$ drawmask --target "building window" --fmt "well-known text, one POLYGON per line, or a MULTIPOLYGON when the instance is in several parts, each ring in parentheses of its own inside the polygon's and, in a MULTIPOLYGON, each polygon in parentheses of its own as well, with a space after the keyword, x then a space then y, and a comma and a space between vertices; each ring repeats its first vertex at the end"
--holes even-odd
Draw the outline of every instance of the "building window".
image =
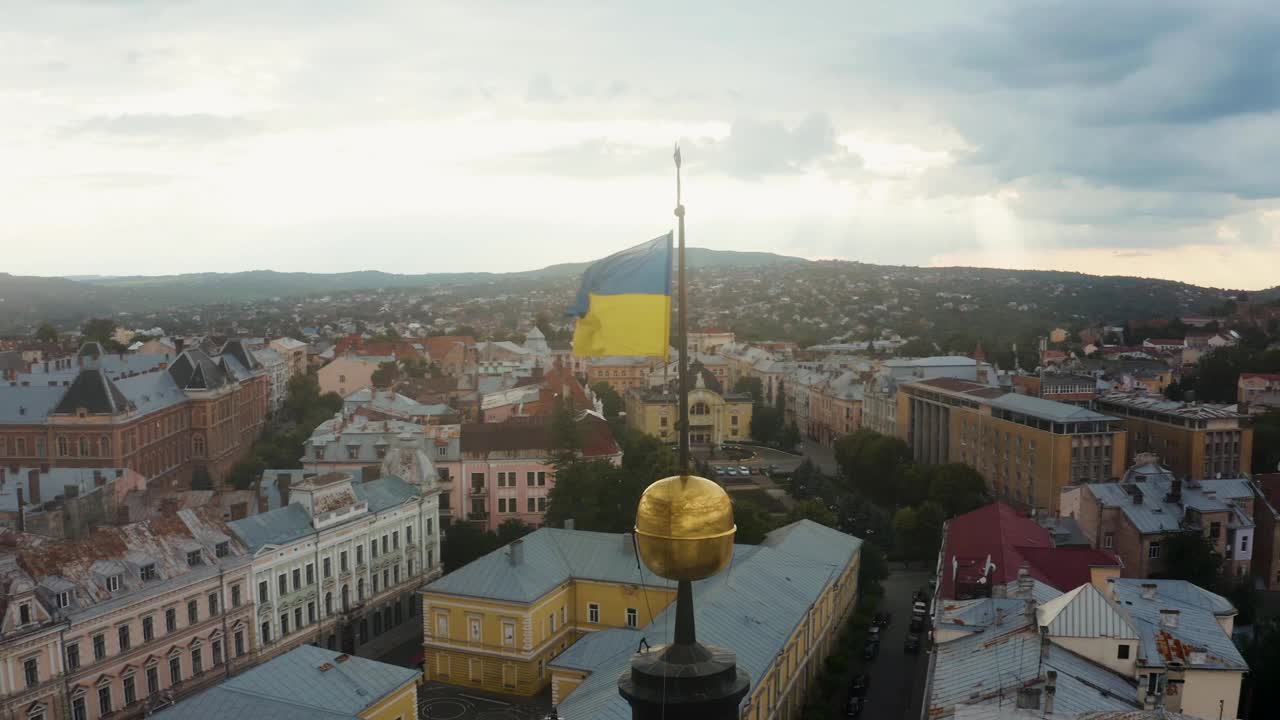
POLYGON ((31 607, 28 603, 24 603, 19 606, 19 625, 24 626, 32 622, 31 607))
POLYGON ((193 625, 198 622, 198 602, 195 600, 190 600, 187 604, 188 623, 193 625))
POLYGON ((290 631, 289 618, 289 614, 287 613, 281 613, 279 619, 280 620, 281 636, 283 637, 288 635, 290 631))
POLYGON ((242 604, 241 591, 241 586, 238 584, 234 584, 231 589, 233 607, 238 607, 242 604))
POLYGON ((340 552, 339 557, 340 562, 339 563, 341 572, 348 572, 349 568, 348 561, 348 555, 346 550, 340 552))
POLYGON ((331 577, 331 558, 325 557, 322 561, 322 577, 327 579, 327 578, 331 577))
POLYGON ((546 486, 547 473, 544 471, 539 471, 537 474, 537 486, 546 486))
POLYGON ((187 564, 190 566, 196 566, 202 564, 201 552, 198 550, 194 550, 187 553, 187 564))
POLYGON ((302 575, 301 570, 296 568, 291 571, 292 581, 292 586, 295 591, 301 589, 301 581, 302 575))
POLYGON ((625 617, 626 619, 626 626, 632 628, 636 628, 638 624, 638 611, 634 608, 627 608, 625 617))
POLYGON ((142 633, 144 642, 149 642, 154 639, 154 624, 152 616, 143 617, 142 624, 142 633))
POLYGON ((310 601, 307 605, 308 624, 313 624, 317 621, 316 612, 316 606, 314 601, 310 601))
POLYGON ((1249 536, 1245 535, 1241 537, 1241 543, 1240 550, 1242 553, 1248 551, 1249 536))
POLYGON ((271 630, 269 621, 265 621, 261 623, 260 632, 263 644, 267 644, 271 642, 271 630))
POLYGON ((118 627, 118 638, 119 648, 122 653, 130 649, 131 645, 130 630, 129 625, 118 627))
POLYGON ((399 531, 397 530, 392 532, 391 538, 392 542, 392 549, 399 549, 399 531))
POLYGON ((324 599, 324 611, 326 615, 330 615, 333 611, 333 597, 332 592, 326 592, 324 599))
POLYGON ((527 500, 527 511, 530 513, 536 512, 536 499, 530 496, 527 500))
POLYGON ((145 671, 148 695, 153 696, 157 695, 159 692, 158 670, 155 664, 147 667, 145 671))
POLYGON ((23 665, 24 669, 24 675, 25 683, 27 688, 33 688, 39 683, 38 662, 36 658, 32 658, 24 661, 23 665))
POLYGON ((215 549, 215 555, 219 558, 223 558, 229 555, 229 542, 221 542, 216 544, 215 549))
POLYGON ((65 608, 70 605, 71 595, 70 591, 63 591, 56 594, 56 604, 59 609, 65 608))
POLYGON ((1113 548, 1114 544, 1114 533, 1109 532, 1104 534, 1103 541, 1103 546, 1105 549, 1109 549, 1113 548))
POLYGON ((588 621, 591 623, 599 623, 600 611, 600 606, 596 603, 590 603, 588 606, 588 621))
POLYGON ((80 696, 73 699, 72 702, 72 720, 87 720, 87 712, 84 697, 80 696))
POLYGON ((112 575, 107 578, 107 588, 108 592, 117 592, 121 586, 121 579, 120 575, 112 575))
POLYGON ((134 676, 130 674, 123 677, 124 702, 126 707, 133 704, 137 701, 135 682, 134 676))
POLYGON ((99 688, 98 692, 100 715, 108 715, 112 710, 112 706, 111 689, 109 684, 105 684, 99 688))
POLYGON ((76 671, 80 666, 80 656, 78 643, 71 643, 66 648, 66 663, 69 671, 76 671))
POLYGON ((269 602, 269 585, 267 580, 260 581, 258 586, 259 602, 261 604, 265 604, 269 602))
POLYGON ((288 593, 288 575, 281 573, 283 574, 278 575, 278 594, 282 596, 288 593))
POLYGON ((222 641, 220 638, 212 640, 212 662, 215 667, 221 665, 223 662, 223 648, 222 641))
POLYGON ((176 685, 181 682, 182 678, 181 663, 181 659, 179 655, 175 654, 169 658, 169 669, 171 680, 171 685, 176 685))
POLYGON ((1128 644, 1123 643, 1118 645, 1117 650, 1117 659, 1129 659, 1130 647, 1128 644))
POLYGON ((94 657, 95 660, 100 660, 104 659, 106 655, 105 644, 105 636, 102 634, 98 634, 93 636, 92 640, 94 657))
POLYGON ((202 649, 198 646, 192 648, 191 653, 192 675, 197 676, 203 672, 203 658, 202 649))
POLYGON ((528 471, 526 474, 526 478, 527 486, 531 487, 535 485, 536 475, 535 471, 528 471))
POLYGON ((165 624, 167 633, 171 633, 176 631, 176 610, 173 608, 169 608, 165 610, 165 624))
POLYGON ((234 635, 234 645, 236 658, 242 656, 245 651, 243 630, 237 630, 234 635))
POLYGON ((364 562, 363 552, 364 548, 363 544, 356 545, 355 562, 357 566, 362 566, 364 562))
POLYGON ((1151 542, 1149 546, 1148 553, 1149 559, 1156 559, 1160 558, 1161 550, 1160 542, 1151 542))

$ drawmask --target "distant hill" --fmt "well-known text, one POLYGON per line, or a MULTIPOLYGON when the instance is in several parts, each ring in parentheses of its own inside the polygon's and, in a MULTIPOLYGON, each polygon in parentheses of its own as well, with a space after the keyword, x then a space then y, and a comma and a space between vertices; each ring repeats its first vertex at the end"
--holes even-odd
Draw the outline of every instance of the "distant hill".
MULTIPOLYGON (((400 274, 377 271, 358 271, 339 273, 312 273, 259 270, 231 273, 198 273, 158 276, 78 276, 74 278, 54 278, 0 274, 0 332, 11 332, 46 319, 75 322, 90 315, 150 312, 166 308, 200 306, 274 298, 368 290, 404 288, 408 289, 490 282, 498 279, 553 280, 579 274, 590 262, 558 264, 535 270, 507 273, 448 273, 400 274)), ((804 259, 762 252, 744 252, 689 248, 685 254, 690 268, 743 268, 773 266, 794 266, 810 262, 804 259)))

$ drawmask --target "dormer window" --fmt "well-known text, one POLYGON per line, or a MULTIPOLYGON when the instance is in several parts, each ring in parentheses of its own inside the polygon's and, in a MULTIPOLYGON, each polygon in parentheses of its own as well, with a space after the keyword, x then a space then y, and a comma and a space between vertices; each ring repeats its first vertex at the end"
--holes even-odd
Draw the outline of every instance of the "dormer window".
POLYGON ((215 553, 216 557, 221 558, 225 557, 229 555, 229 543, 225 541, 216 544, 215 549, 215 553))
POLYGON ((121 576, 117 574, 118 575, 112 575, 107 578, 107 590, 110 592, 116 592, 120 590, 122 584, 121 580, 121 576))
POLYGON ((18 622, 20 626, 24 626, 30 624, 32 621, 31 605, 27 603, 22 603, 19 607, 19 617, 18 622))
POLYGON ((376 449, 377 458, 382 459, 386 457, 388 448, 384 446, 378 446, 376 449))
POLYGON ((359 445, 347 445, 347 453, 348 459, 354 460, 358 458, 359 445))
POLYGON ((199 550, 194 550, 187 553, 187 564, 190 566, 194 566, 202 564, 201 554, 199 550))
POLYGON ((56 604, 59 609, 67 608, 71 602, 71 591, 62 591, 56 594, 56 604))
POLYGON ((155 563, 149 563, 141 567, 140 573, 142 581, 148 581, 155 580, 157 576, 155 563))

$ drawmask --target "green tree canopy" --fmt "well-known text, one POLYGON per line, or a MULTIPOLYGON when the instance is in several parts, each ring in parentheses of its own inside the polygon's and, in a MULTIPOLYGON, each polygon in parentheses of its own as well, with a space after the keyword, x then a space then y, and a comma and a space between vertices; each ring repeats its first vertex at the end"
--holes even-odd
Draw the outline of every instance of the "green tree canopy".
POLYGON ((819 498, 802 500, 792 507, 787 516, 787 523, 795 522, 802 519, 806 519, 833 528, 838 527, 838 522, 834 513, 819 498))
POLYGON ((624 405, 623 398, 608 382, 600 381, 591 386, 591 390, 600 400, 603 406, 603 411, 606 418, 611 420, 617 417, 624 409, 624 405))
POLYGON ((481 529, 471 522, 456 522, 449 527, 442 546, 441 557, 445 572, 451 572, 499 548, 501 544, 496 534, 481 529))
POLYGON ((751 395, 753 399, 753 404, 757 411, 763 406, 764 398, 763 384, 760 378, 752 376, 742 376, 733 385, 731 392, 736 393, 746 393, 751 395))
POLYGON ((44 322, 39 325, 34 334, 34 339, 39 342, 46 343, 54 343, 58 341, 59 337, 59 332, 55 326, 48 322, 44 322))
POLYGON ((755 545, 763 541, 766 534, 775 528, 776 524, 763 507, 753 500, 746 498, 739 498, 733 497, 734 517, 737 528, 735 539, 735 543, 755 545))
POLYGON ((117 328, 116 322, 108 318, 93 318, 86 322, 81 331, 84 340, 99 342, 105 346, 114 342, 112 336, 117 328))
POLYGON ((898 438, 880 434, 868 429, 861 429, 836 441, 835 455, 842 474, 851 488, 882 505, 891 506, 897 502, 897 494, 905 473, 911 465, 911 452, 905 442, 898 438))
POLYGON ((385 389, 390 388, 399 375, 399 370, 395 361, 385 361, 380 363, 371 375, 371 381, 374 387, 378 389, 385 389))
POLYGON ((773 445, 779 442, 784 422, 782 415, 776 408, 765 405, 754 407, 750 424, 750 434, 755 441, 773 445))
POLYGON ((536 528, 517 518, 510 518, 501 523, 498 528, 496 534, 497 539, 500 545, 506 545, 513 541, 533 532, 536 528))
POLYGON ((927 473, 929 478, 928 493, 929 501, 939 506, 946 517, 950 517, 969 512, 985 505, 989 500, 984 478, 978 471, 967 465, 958 463, 949 463, 928 468, 927 473))
POLYGON ((1164 560, 1165 570, 1161 577, 1185 580, 1202 588, 1213 588, 1217 584, 1222 565, 1222 558, 1216 551, 1211 541, 1198 531, 1189 531, 1175 534, 1162 541, 1161 554, 1164 560))

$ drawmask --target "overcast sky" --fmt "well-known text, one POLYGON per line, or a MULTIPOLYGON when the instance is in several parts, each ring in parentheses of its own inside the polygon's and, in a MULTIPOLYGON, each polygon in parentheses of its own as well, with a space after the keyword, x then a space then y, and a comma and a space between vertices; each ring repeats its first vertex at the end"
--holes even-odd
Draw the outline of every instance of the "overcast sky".
POLYGON ((1253 2, 823 2, 603 2, 596 0, 343 1, 0 0, 0 271, 22 274, 145 274, 256 269, 327 271, 369 269, 408 272, 524 269, 600 256, 653 237, 671 227, 674 192, 671 144, 682 143, 690 245, 882 263, 1047 268, 1163 277, 1225 287, 1258 288, 1280 284, 1280 2, 1253 2))

